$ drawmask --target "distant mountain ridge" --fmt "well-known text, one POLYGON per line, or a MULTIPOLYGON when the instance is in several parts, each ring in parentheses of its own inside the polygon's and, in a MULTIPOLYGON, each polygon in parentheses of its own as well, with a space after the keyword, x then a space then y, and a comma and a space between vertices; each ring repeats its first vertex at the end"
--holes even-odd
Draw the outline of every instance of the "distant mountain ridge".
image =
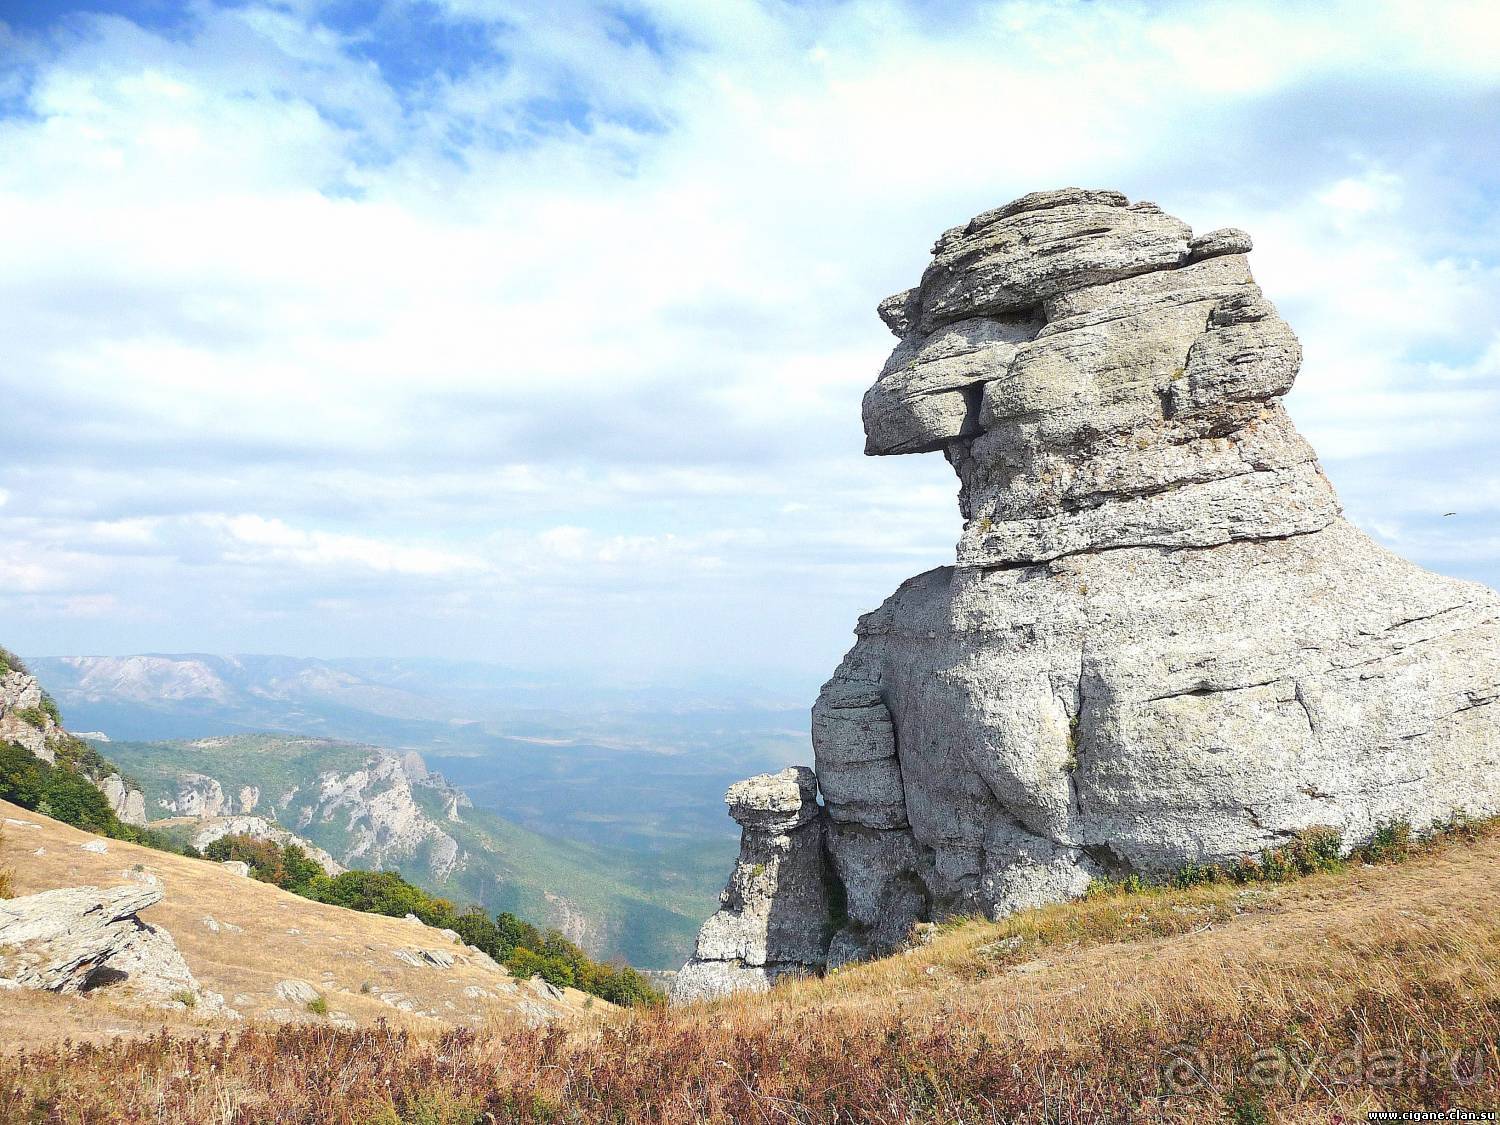
MULTIPOLYGON (((330 826, 348 823, 362 797, 317 827, 300 828, 281 798, 295 784, 305 797, 321 771, 353 776, 377 750, 415 759, 475 806, 452 828, 443 789, 405 778, 411 801, 440 830, 479 858, 445 873, 441 856, 451 849, 433 832, 423 846, 441 859, 435 867, 413 853, 390 861, 431 890, 456 894, 558 926, 600 956, 621 955, 638 967, 676 967, 690 946, 692 925, 715 908, 722 872, 735 855, 736 841, 720 800, 729 783, 750 771, 774 769, 807 756, 806 705, 794 689, 768 691, 724 676, 675 687, 463 661, 157 653, 122 656, 38 657, 28 662, 75 726, 110 738, 101 748, 142 777, 153 818, 174 813, 176 777, 197 773, 220 782, 226 810, 241 814, 240 789, 258 786, 259 815, 274 807, 277 822, 326 849, 341 863, 351 862, 352 837, 330 826), (280 744, 276 753, 257 753, 248 772, 203 747, 225 737, 280 744), (291 778, 277 779, 292 746, 322 740, 315 754, 332 760, 298 764, 291 778), (464 834, 489 839, 503 854, 529 856, 526 864, 482 857, 486 846, 464 834), (509 891, 479 869, 504 870, 509 891), (153 763, 170 765, 172 776, 152 780, 153 763)), ((378 865, 387 849, 373 845, 352 861, 356 867, 378 865)), ((393 775, 374 783, 366 798, 397 783, 393 775)), ((381 803, 406 803, 393 792, 381 803)))
POLYGON ((143 655, 33 658, 35 673, 65 708, 75 729, 101 732, 112 740, 160 741, 267 732, 320 737, 417 752, 476 801, 534 830, 607 847, 652 850, 698 842, 733 855, 733 836, 720 812, 726 786, 749 771, 777 769, 808 757, 807 698, 791 689, 773 692, 721 678, 685 685, 637 684, 590 675, 538 674, 477 662, 367 658, 328 660, 286 656, 143 655))

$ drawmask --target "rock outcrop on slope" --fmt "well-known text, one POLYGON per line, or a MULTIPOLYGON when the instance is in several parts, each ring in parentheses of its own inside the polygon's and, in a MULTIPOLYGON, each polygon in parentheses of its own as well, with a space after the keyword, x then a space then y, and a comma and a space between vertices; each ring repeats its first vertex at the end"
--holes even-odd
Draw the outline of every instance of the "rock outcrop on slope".
POLYGON ((139 912, 160 901, 163 893, 158 885, 128 885, 104 890, 90 886, 52 890, 0 902, 0 987, 32 988, 66 994, 86 992, 105 986, 126 988, 145 999, 164 1004, 190 1005, 210 1013, 226 1012, 222 996, 199 987, 170 934, 139 919, 139 912))
POLYGON ((470 805, 469 797, 449 787, 440 774, 427 770, 419 755, 376 751, 362 767, 350 772, 327 771, 318 776, 316 785, 283 800, 283 817, 301 829, 317 822, 343 820, 349 844, 340 852, 344 861, 364 867, 383 868, 412 857, 423 856, 431 878, 441 881, 452 875, 465 860, 457 841, 421 808, 414 795, 413 786, 436 789, 444 794, 444 818, 459 821, 459 808, 470 805))
POLYGON ((1344 520, 1333 489, 1281 404, 1300 367, 1299 342, 1251 278, 1248 235, 1230 228, 1195 237, 1181 221, 1114 192, 1070 189, 1026 196, 943 234, 918 286, 881 302, 879 313, 900 341, 863 403, 868 454, 942 451, 959 476, 963 527, 955 563, 912 578, 858 624, 856 641, 812 711, 829 883, 837 883, 847 913, 814 969, 889 950, 915 921, 971 910, 994 916, 1079 894, 1095 876, 1164 875, 1190 862, 1226 861, 1273 846, 1312 826, 1333 826, 1353 845, 1389 819, 1425 826, 1458 810, 1481 816, 1500 812, 1500 603, 1492 590, 1428 573, 1386 551, 1344 520))
POLYGON ((272 842, 282 847, 297 846, 331 878, 349 870, 339 863, 325 850, 265 817, 249 815, 201 816, 199 817, 173 818, 155 822, 153 827, 164 830, 182 828, 187 834, 187 842, 200 851, 226 836, 242 836, 272 842))
POLYGON ((782 975, 806 973, 808 966, 821 960, 828 941, 829 888, 824 877, 824 823, 816 798, 817 781, 811 768, 797 767, 735 783, 725 796, 731 816, 742 826, 741 848, 734 871, 721 897, 721 909, 706 922, 698 938, 693 958, 672 980, 671 995, 675 1002, 713 997, 744 989, 766 989, 782 975))
POLYGON ((234 796, 227 795, 219 780, 197 772, 186 772, 178 777, 175 794, 158 799, 158 805, 164 810, 178 817, 210 818, 252 814, 260 802, 260 787, 252 785, 243 785, 234 796))
MULTIPOLYGON (((81 744, 57 722, 56 710, 36 679, 26 671, 9 666, 12 659, 0 659, 0 742, 10 742, 20 746, 49 765, 57 765, 59 750, 66 751, 81 744)), ((118 773, 101 771, 110 768, 106 762, 101 770, 81 771, 104 795, 116 815, 123 823, 138 826, 146 825, 145 798, 141 791, 128 784, 118 773)))

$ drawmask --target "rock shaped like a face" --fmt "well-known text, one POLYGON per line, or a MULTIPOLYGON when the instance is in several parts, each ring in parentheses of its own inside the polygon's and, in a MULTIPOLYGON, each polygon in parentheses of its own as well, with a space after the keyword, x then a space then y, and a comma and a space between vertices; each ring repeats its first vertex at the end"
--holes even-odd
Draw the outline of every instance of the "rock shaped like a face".
POLYGON ((919 285, 882 302, 877 312, 901 341, 862 404, 869 454, 942 451, 958 474, 964 527, 954 565, 911 578, 857 626, 858 640, 813 706, 812 734, 823 812, 815 815, 800 779, 776 808, 748 814, 740 867, 700 942, 701 959, 683 976, 685 996, 770 984, 773 964, 739 941, 745 918, 777 917, 805 965, 819 896, 806 890, 812 850, 803 848, 804 876, 759 886, 750 915, 735 912, 772 821, 822 833, 826 880, 846 905, 825 956, 830 965, 892 950, 915 922, 968 911, 997 915, 1078 895, 1097 875, 1166 877, 1188 863, 1225 862, 1281 844, 1312 827, 1334 827, 1351 846, 1391 819, 1422 828, 1455 812, 1500 815, 1500 596, 1480 586, 1432 575, 1390 554, 1342 519, 1334 491, 1281 403, 1301 365, 1299 342, 1251 277, 1248 234, 1230 227, 1195 237, 1184 223, 1114 192, 1067 189, 1029 195, 943 234, 919 285))
POLYGON ((864 402, 869 453, 943 451, 961 479, 958 565, 913 578, 859 625, 859 641, 813 707, 814 750, 827 813, 830 858, 847 894, 849 925, 833 940, 832 961, 886 950, 909 922, 963 909, 997 914, 1077 894, 1097 874, 1164 875, 1189 862, 1229 860, 1273 846, 1312 826, 1334 826, 1354 843, 1383 819, 1428 824, 1458 808, 1482 816, 1500 811, 1500 601, 1486 588, 1433 576, 1389 554, 1341 519, 1336 495, 1281 404, 1299 370, 1301 347, 1249 272, 1250 236, 1230 227, 1197 237, 1157 209, 1110 193, 1070 190, 1029 196, 943 235, 919 287, 883 302, 879 314, 902 340, 864 402))
POLYGON ((1026 197, 943 235, 920 287, 883 303, 882 314, 902 339, 863 404, 869 454, 945 451, 960 476, 966 528, 958 556, 963 565, 1004 565, 1037 562, 1091 550, 1133 546, 1212 546, 1243 538, 1271 538, 1322 529, 1340 514, 1336 496, 1276 401, 1290 389, 1302 356, 1296 338, 1254 284, 1246 257, 1250 236, 1229 227, 1194 240, 1188 227, 1149 204, 1130 204, 1117 193, 1069 189, 1026 197))

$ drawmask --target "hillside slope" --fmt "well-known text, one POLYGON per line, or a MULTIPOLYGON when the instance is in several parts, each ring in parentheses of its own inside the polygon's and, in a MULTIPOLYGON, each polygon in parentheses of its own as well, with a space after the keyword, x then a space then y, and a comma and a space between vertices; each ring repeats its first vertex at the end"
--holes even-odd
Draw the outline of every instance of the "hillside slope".
MULTIPOLYGON (((221 865, 98 837, 0 800, 0 869, 9 869, 13 896, 78 885, 105 887, 156 879, 165 890, 161 902, 142 913, 143 919, 170 932, 199 982, 220 994, 246 1019, 318 1024, 328 1020, 276 991, 283 980, 305 980, 344 1022, 368 1026, 381 1018, 414 1027, 480 1026, 493 1019, 549 1020, 604 1007, 603 1002, 570 989, 560 998, 518 980, 436 929, 417 923, 313 902, 262 882, 231 873, 221 865), (439 966, 421 955, 427 949, 453 958, 452 966, 439 966)), ((0 990, 0 1012, 48 1012, 46 1020, 0 1018, 0 1045, 26 1044, 67 1034, 85 1037, 120 1027, 148 1030, 166 1023, 197 1023, 188 1018, 112 1005, 106 990, 84 1001, 0 990)))
POLYGON ((173 742, 110 742, 103 749, 144 788, 148 813, 160 818, 188 810, 215 816, 219 811, 268 815, 352 868, 393 868, 425 888, 461 903, 478 902, 490 913, 504 910, 557 928, 597 957, 617 957, 642 968, 675 968, 687 958, 700 920, 714 909, 723 857, 686 846, 655 853, 619 852, 532 832, 489 810, 473 807, 464 793, 427 769, 418 755, 334 740, 275 735, 248 735, 173 742))
POLYGON ((1219 885, 1158 893, 1113 895, 1027 912, 1000 923, 963 922, 932 931, 930 943, 887 959, 703 1006, 612 1015, 600 1032, 553 1039, 519 1029, 430 1044, 243 1035, 231 1052, 204 1046, 189 1052, 118 1048, 84 1059, 58 1054, 0 1068, 15 1114, 54 1105, 109 1121, 168 1104, 184 1119, 198 1119, 233 1096, 228 1121, 337 1122, 364 1121, 388 1103, 396 1120, 503 1121, 649 1121, 664 1125, 752 1121, 1013 1122, 1353 1122, 1372 1109, 1493 1108, 1500 1091, 1500 837, 1490 825, 1474 841, 1440 844, 1401 866, 1363 866, 1280 885, 1219 885), (127 1058, 156 1084, 112 1095, 94 1085, 127 1058), (263 1065, 271 1057, 296 1062, 296 1082, 263 1065), (54 1102, 59 1074, 73 1080, 72 1093, 54 1102), (378 1051, 381 1093, 371 1095, 378 1051), (336 1076, 350 1093, 329 1094, 336 1076))

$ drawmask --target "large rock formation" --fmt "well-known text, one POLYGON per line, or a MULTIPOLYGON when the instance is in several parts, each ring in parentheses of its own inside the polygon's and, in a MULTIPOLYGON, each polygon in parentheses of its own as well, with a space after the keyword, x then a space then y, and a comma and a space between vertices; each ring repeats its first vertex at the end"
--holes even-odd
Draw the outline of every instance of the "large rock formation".
POLYGON ((1301 362, 1298 340, 1251 279, 1246 234, 1229 228, 1200 236, 1156 207, 1111 192, 1070 190, 1029 195, 943 234, 919 286, 881 302, 879 313, 900 341, 863 405, 869 454, 942 451, 958 473, 963 524, 956 564, 914 577, 857 626, 858 639, 813 708, 813 745, 825 812, 829 881, 839 880, 848 911, 825 957, 830 964, 887 950, 915 921, 967 910, 994 915, 1079 894, 1096 875, 1165 875, 1189 862, 1226 861, 1273 846, 1314 825, 1336 827, 1351 845, 1394 818, 1422 827, 1454 812, 1500 813, 1500 599, 1485 587, 1432 575, 1394 556, 1342 519, 1335 492, 1281 404, 1301 362))
POLYGON ((143 826, 147 824, 147 818, 144 795, 140 790, 130 787, 119 774, 109 774, 96 783, 119 820, 124 823, 136 826, 143 826))
POLYGON ((448 787, 442 775, 428 770, 415 752, 399 755, 379 750, 361 768, 350 772, 328 771, 318 775, 316 788, 285 796, 283 817, 301 830, 317 822, 343 819, 348 843, 340 854, 344 861, 377 870, 421 854, 432 877, 439 881, 449 878, 466 860, 455 838, 424 812, 412 791, 417 786, 443 791, 446 819, 459 821, 459 808, 471 804, 467 796, 448 787))
POLYGON ((0 987, 30 988, 67 994, 85 992, 106 986, 123 988, 151 1002, 189 1006, 213 1013, 226 1011, 221 995, 199 987, 170 934, 139 919, 139 912, 160 901, 163 891, 157 886, 128 885, 104 890, 89 886, 48 891, 0 902, 0 987))
POLYGON ((54 719, 43 707, 44 693, 36 680, 26 672, 7 668, 0 670, 0 740, 16 743, 50 765, 55 762, 55 743, 62 733, 54 719))

